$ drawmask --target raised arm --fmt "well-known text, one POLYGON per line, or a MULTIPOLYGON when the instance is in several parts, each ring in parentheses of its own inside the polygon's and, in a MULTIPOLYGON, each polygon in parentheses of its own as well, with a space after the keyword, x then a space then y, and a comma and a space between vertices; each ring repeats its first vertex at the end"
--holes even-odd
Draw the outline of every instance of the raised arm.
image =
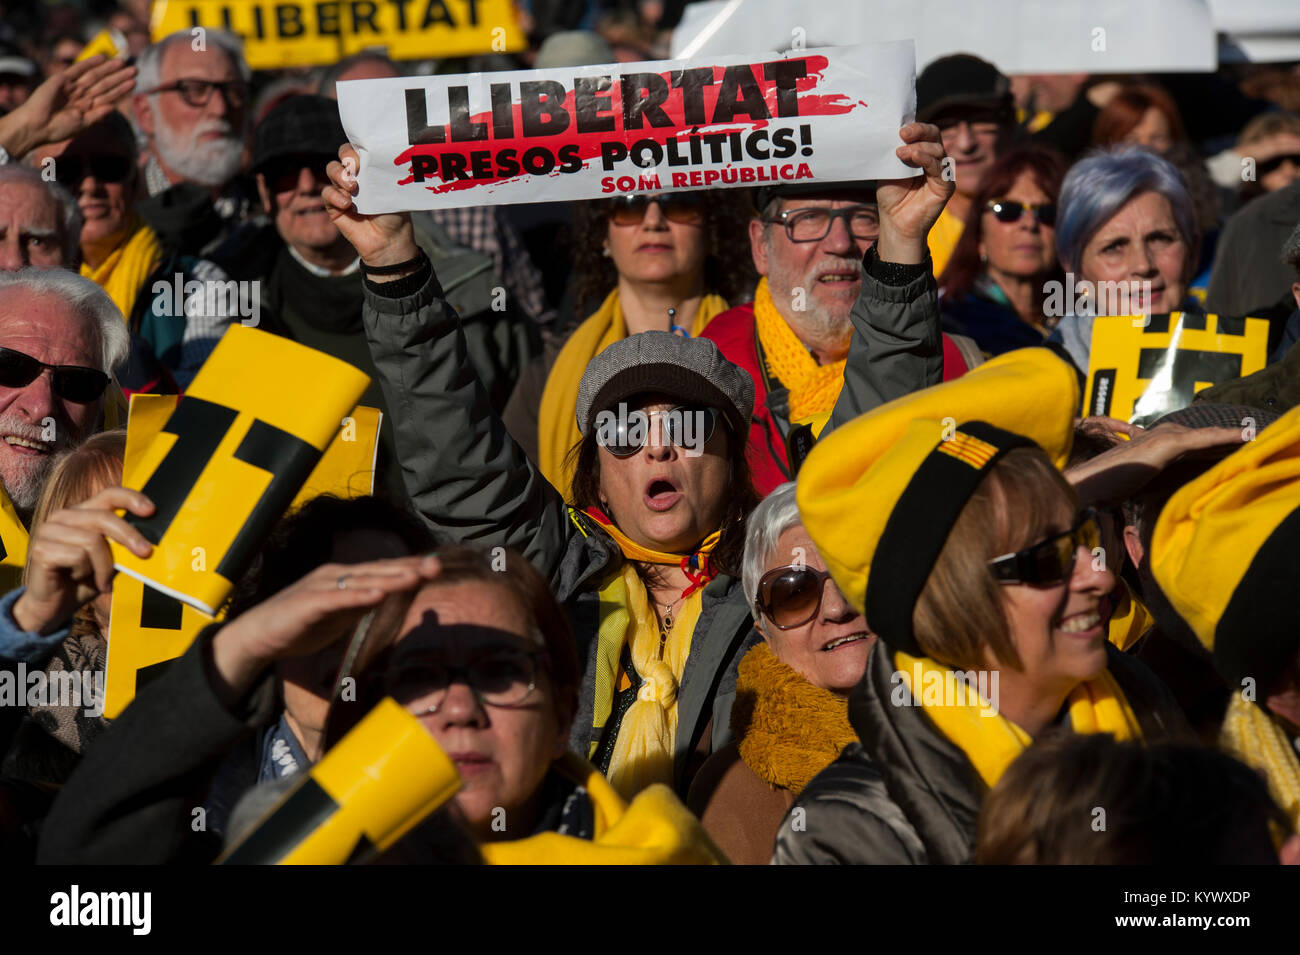
POLYGON ((406 487, 417 508, 435 528, 457 540, 489 546, 510 546, 525 554, 547 577, 554 579, 569 541, 577 534, 560 494, 541 476, 510 437, 473 370, 460 322, 446 299, 429 262, 415 242, 409 214, 362 215, 354 208, 356 151, 346 144, 327 169, 331 184, 322 192, 329 214, 368 267, 402 268, 366 277, 363 319, 371 352, 390 413, 394 415, 396 441, 406 487))
POLYGON ((880 220, 879 240, 864 256, 861 292, 850 313, 854 331, 845 368, 843 389, 824 432, 882 404, 943 381, 943 351, 937 291, 925 240, 956 186, 943 175, 944 150, 937 126, 912 122, 899 131, 904 143, 896 152, 904 163, 924 170, 923 177, 880 181, 877 192, 880 220))

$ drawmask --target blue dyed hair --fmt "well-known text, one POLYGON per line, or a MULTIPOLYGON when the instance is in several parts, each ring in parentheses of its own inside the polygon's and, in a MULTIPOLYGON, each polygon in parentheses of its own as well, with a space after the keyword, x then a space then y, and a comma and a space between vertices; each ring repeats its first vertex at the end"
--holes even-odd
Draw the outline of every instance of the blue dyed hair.
POLYGON ((1196 264, 1200 237, 1193 204, 1183 177, 1172 163, 1141 147, 1126 146, 1092 153, 1074 165, 1065 178, 1058 202, 1056 233, 1058 255, 1064 269, 1078 273, 1086 244, 1126 203, 1139 194, 1150 191, 1161 195, 1169 202, 1176 225, 1188 247, 1185 279, 1189 277, 1196 264))

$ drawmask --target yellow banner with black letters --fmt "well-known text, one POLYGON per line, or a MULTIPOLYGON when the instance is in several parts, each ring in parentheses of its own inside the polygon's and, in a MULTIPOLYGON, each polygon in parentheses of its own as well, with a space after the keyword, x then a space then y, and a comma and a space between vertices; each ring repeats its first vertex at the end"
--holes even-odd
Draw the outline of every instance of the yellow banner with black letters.
POLYGON ((1162 416, 1190 405, 1196 393, 1212 385, 1245 376, 1264 368, 1267 359, 1268 323, 1258 318, 1233 319, 1193 312, 1176 312, 1151 316, 1107 316, 1094 318, 1085 405, 1087 415, 1105 415, 1145 426, 1162 416))
POLYGON ((259 69, 328 65, 367 48, 385 48, 389 57, 396 60, 456 57, 489 52, 515 52, 527 48, 527 40, 519 26, 510 0, 291 0, 160 0, 154 3, 150 33, 155 42, 172 33, 197 27, 228 30, 241 36, 250 68, 259 69))

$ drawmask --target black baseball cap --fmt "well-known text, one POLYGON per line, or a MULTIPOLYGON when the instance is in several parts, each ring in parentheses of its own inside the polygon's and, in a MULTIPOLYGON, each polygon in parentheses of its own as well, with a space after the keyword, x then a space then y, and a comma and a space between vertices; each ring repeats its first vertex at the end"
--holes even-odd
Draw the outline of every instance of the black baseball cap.
POLYGON ((317 95, 295 95, 285 99, 269 111, 255 130, 252 164, 252 171, 258 171, 274 160, 287 156, 322 155, 337 159, 339 147, 348 141, 339 116, 337 101, 317 95))
POLYGON ((932 122, 934 118, 954 108, 981 109, 1005 114, 1008 123, 1014 118, 1014 103, 1010 87, 1010 80, 991 63, 971 54, 955 54, 934 60, 916 79, 917 117, 918 122, 932 122))

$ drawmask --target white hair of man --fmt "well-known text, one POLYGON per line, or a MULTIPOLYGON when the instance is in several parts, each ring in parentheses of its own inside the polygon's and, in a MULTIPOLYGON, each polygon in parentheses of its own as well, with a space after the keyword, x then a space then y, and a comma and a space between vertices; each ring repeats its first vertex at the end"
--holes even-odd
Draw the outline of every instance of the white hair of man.
POLYGON ((796 483, 792 481, 781 484, 759 503, 746 521, 746 537, 742 563, 742 584, 745 597, 757 628, 766 635, 765 620, 758 606, 757 597, 758 584, 772 555, 777 551, 780 537, 785 531, 800 524, 801 518, 796 501, 796 483))
MULTIPOLYGON (((177 44, 192 44, 196 39, 189 30, 179 30, 145 49, 137 59, 136 94, 146 94, 154 117, 153 147, 165 165, 188 180, 209 187, 221 186, 237 173, 243 158, 243 138, 248 130, 251 111, 245 111, 243 128, 235 129, 227 119, 201 118, 188 133, 176 133, 162 119, 158 108, 162 67, 167 51, 177 44), (210 132, 220 133, 222 137, 200 144, 199 137, 210 132)), ((235 34, 223 30, 206 29, 205 41, 225 54, 245 84, 251 81, 251 71, 244 57, 242 42, 235 34)))
POLYGON ((0 273, 0 302, 16 291, 26 291, 32 294, 58 297, 70 308, 94 326, 100 349, 99 370, 111 375, 126 362, 130 351, 130 336, 121 312, 102 288, 96 283, 73 272, 62 269, 46 269, 26 268, 18 271, 0 273))
POLYGON ((59 214, 60 241, 63 249, 64 267, 77 270, 81 262, 80 241, 83 219, 76 200, 63 186, 54 181, 47 180, 35 169, 21 164, 11 163, 0 166, 0 185, 27 184, 44 190, 55 201, 59 214))

